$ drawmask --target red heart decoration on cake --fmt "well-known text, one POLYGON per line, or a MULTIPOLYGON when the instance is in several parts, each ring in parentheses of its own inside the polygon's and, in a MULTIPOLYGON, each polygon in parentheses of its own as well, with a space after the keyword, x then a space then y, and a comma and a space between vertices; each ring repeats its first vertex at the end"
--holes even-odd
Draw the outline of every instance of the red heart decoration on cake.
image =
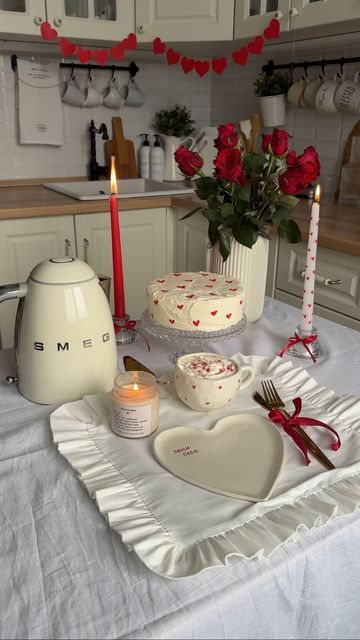
POLYGON ((208 72, 210 68, 210 63, 206 60, 202 61, 198 59, 195 63, 195 69, 198 74, 200 77, 204 77, 208 72))
POLYGON ((212 60, 211 65, 213 70, 219 75, 221 75, 226 68, 227 66, 227 61, 226 57, 219 57, 221 58, 216 58, 212 60))
POLYGON ((310 309, 312 305, 310 304, 307 305, 310 309))
POLYGON ((177 285, 177 287, 175 288, 184 289, 187 287, 185 285, 177 285))
POLYGON ((229 288, 229 291, 233 292, 237 291, 237 288, 229 288))
POLYGON ((173 65, 178 63, 180 59, 180 55, 178 52, 171 48, 170 47, 167 51, 167 59, 168 65, 173 65))
POLYGON ((226 318, 229 319, 230 319, 230 318, 232 314, 230 313, 228 314, 226 314, 226 318))
POLYGON ((154 304, 157 305, 158 304, 158 300, 154 300, 154 304))
POLYGON ((70 56, 74 54, 76 50, 76 45, 72 43, 66 38, 61 38, 60 43, 60 49, 63 55, 66 56, 70 56))
POLYGON ((158 278, 157 282, 160 283, 164 283, 165 281, 165 279, 159 280, 158 278))
POLYGON ((154 54, 163 54, 166 50, 166 46, 165 42, 162 41, 160 37, 156 37, 153 41, 153 50, 154 54))
POLYGON ((192 385, 192 388, 195 389, 196 387, 196 385, 192 385))
POLYGON ((306 318, 306 314, 303 314, 303 317, 306 318))
POLYGON ((194 69, 195 65, 195 60, 192 58, 188 58, 187 56, 183 56, 181 59, 181 66, 185 74, 189 73, 190 72, 194 69))
POLYGON ((88 49, 85 49, 81 47, 77 47, 76 54, 77 57, 80 62, 80 63, 85 64, 89 62, 92 56, 92 51, 88 49))
POLYGON ((161 290, 161 292, 165 293, 169 291, 167 290, 161 290))
POLYGON ((190 299, 194 298, 195 296, 195 294, 193 294, 185 296, 190 299))
POLYGON ((137 45, 137 39, 135 33, 130 33, 123 41, 124 47, 127 49, 131 50, 135 50, 137 45))
POLYGON ((104 49, 100 50, 95 50, 91 53, 96 62, 101 66, 105 65, 107 61, 108 57, 108 52, 104 49))
POLYGON ((124 56, 125 52, 125 48, 123 44, 124 43, 118 43, 115 47, 111 47, 110 50, 110 54, 113 59, 117 60, 121 60, 124 56))
POLYGON ((210 282, 215 282, 216 280, 216 278, 212 279, 209 279, 210 282))
POLYGON ((264 41, 262 37, 263 36, 258 35, 255 39, 248 43, 248 50, 253 54, 257 54, 258 56, 261 52, 263 47, 264 41))
POLYGON ((232 54, 232 58, 234 62, 234 63, 239 64, 243 66, 246 64, 248 57, 248 50, 246 46, 245 46, 237 50, 232 54))
POLYGON ((172 324, 176 323, 175 322, 175 320, 173 319, 169 319, 169 322, 172 324))
POLYGON ((196 326, 198 326, 200 324, 200 320, 196 320, 198 321, 193 321, 193 325, 196 326))
POLYGON ((213 312, 212 310, 211 315, 215 316, 216 315, 218 311, 216 310, 214 311, 213 312))
POLYGON ((220 391, 222 389, 222 385, 218 387, 220 391))
POLYGON ((182 273, 174 273, 173 275, 176 277, 178 277, 182 275, 182 273))
POLYGON ((181 309, 179 310, 183 309, 184 305, 183 304, 181 305, 177 305, 178 309, 181 309))
POLYGON ((210 295, 215 296, 218 294, 214 292, 210 292, 210 295))
POLYGON ((47 40, 54 40, 57 36, 58 34, 56 30, 52 28, 49 22, 46 21, 42 23, 40 28, 41 34, 42 39, 47 40))
POLYGON ((264 35, 267 39, 276 39, 279 37, 280 33, 280 21, 274 18, 270 21, 269 26, 265 28, 264 33, 263 31, 264 35))

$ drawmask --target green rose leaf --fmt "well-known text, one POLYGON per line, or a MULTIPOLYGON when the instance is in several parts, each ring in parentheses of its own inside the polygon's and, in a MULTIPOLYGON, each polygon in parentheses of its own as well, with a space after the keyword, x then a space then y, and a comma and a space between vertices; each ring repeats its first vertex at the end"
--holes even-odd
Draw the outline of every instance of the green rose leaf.
POLYGON ((255 153, 249 152, 245 154, 243 162, 243 170, 246 176, 249 176, 250 178, 258 176, 261 174, 265 161, 264 157, 258 155, 255 153))
POLYGON ((229 235, 221 231, 219 233, 219 249, 224 262, 226 261, 230 253, 230 239, 229 235))
POLYGON ((254 228, 252 222, 247 218, 239 219, 237 227, 233 229, 233 234, 236 241, 241 244, 249 248, 251 248, 256 240, 254 240, 254 228))
POLYGON ((281 223, 278 227, 278 232, 279 236, 285 240, 290 243, 297 243, 302 240, 301 233, 299 228, 295 221, 291 220, 286 220, 281 223))
POLYGON ((213 221, 210 221, 208 227, 208 235, 210 242, 211 246, 214 246, 219 239, 220 233, 218 229, 218 223, 213 221))
POLYGON ((277 208, 272 217, 272 222, 273 220, 274 224, 279 225, 288 220, 289 216, 291 212, 291 209, 284 207, 281 207, 277 208))
POLYGON ((221 221, 221 217, 219 212, 218 209, 204 209, 203 212, 204 217, 209 221, 212 221, 220 223, 221 221))
POLYGON ((236 197, 241 201, 248 203, 250 202, 251 192, 251 188, 249 184, 246 185, 242 187, 236 189, 236 197))
POLYGON ((293 209, 299 201, 295 196, 289 195, 280 195, 276 200, 274 204, 282 208, 293 209))
POLYGON ((207 200, 211 196, 213 196, 217 194, 220 188, 218 182, 214 178, 210 177, 200 177, 195 181, 196 187, 196 193, 199 198, 203 200, 207 200))
POLYGON ((234 208, 232 204, 230 203, 224 203, 221 207, 221 217, 225 219, 226 218, 229 216, 234 215, 234 208))

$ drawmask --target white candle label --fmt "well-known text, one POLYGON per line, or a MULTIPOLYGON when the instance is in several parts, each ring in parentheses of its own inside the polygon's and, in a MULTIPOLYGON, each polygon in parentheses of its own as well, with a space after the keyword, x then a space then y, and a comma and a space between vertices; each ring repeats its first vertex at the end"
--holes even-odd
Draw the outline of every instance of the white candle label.
POLYGON ((137 438, 147 436, 151 434, 151 405, 137 406, 121 406, 114 403, 112 411, 112 429, 116 434, 130 438, 137 438))

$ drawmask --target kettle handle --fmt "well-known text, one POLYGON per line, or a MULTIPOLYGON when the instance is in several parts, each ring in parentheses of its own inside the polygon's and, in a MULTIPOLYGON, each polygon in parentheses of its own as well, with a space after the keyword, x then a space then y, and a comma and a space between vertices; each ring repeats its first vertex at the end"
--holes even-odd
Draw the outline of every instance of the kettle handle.
POLYGON ((8 299, 21 298, 26 296, 28 288, 26 281, 21 283, 8 284, 0 286, 0 303, 8 299))

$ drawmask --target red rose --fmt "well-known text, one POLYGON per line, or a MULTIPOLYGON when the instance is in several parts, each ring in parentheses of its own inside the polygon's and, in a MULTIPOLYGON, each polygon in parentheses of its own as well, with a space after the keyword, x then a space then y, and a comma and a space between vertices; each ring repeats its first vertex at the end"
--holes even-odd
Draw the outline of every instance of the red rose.
POLYGON ((219 151, 214 162, 215 168, 214 174, 217 178, 228 181, 243 184, 246 182, 243 173, 243 165, 239 149, 234 148, 232 149, 223 149, 219 151))
POLYGON ((296 164, 300 165, 303 171, 304 175, 304 179, 306 182, 305 186, 317 178, 320 172, 320 164, 317 152, 313 146, 308 146, 305 150, 303 154, 296 159, 296 164))
POLYGON ((214 142, 215 147, 219 150, 226 148, 234 148, 238 143, 238 134, 235 128, 234 124, 230 123, 218 126, 218 138, 214 142))
POLYGON ((289 151, 286 157, 286 162, 288 166, 290 166, 294 165, 297 159, 297 156, 295 151, 289 151))
POLYGON ((199 154, 188 150, 183 146, 181 145, 174 154, 175 160, 177 163, 181 172, 185 175, 189 177, 193 176, 200 170, 203 165, 203 160, 199 154))
POLYGON ((262 149, 265 153, 269 153, 271 152, 271 148, 270 150, 269 147, 271 143, 272 138, 272 134, 262 134, 262 149))
POLYGON ((288 141, 289 135, 286 131, 275 128, 271 140, 271 148, 274 155, 280 156, 284 155, 287 151, 288 147, 288 141))
POLYGON ((300 165, 296 164, 292 166, 279 176, 279 185, 282 193, 288 195, 293 195, 302 191, 305 187, 307 183, 304 183, 304 173, 300 165))

